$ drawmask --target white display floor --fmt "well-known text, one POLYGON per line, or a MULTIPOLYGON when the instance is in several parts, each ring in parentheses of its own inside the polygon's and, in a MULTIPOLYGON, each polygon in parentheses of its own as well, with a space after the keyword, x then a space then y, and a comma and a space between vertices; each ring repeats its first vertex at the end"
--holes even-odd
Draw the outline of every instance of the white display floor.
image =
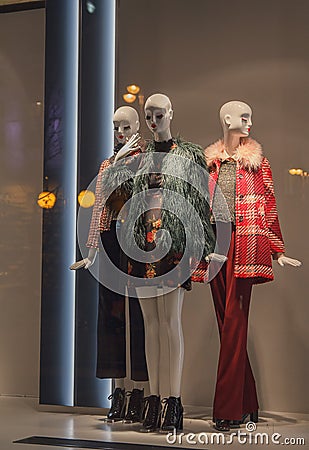
MULTIPOLYGON (((0 450, 48 450, 60 448, 73 448, 68 447, 14 443, 13 441, 33 436, 39 436, 97 441, 127 443, 135 444, 133 448, 141 448, 138 444, 144 444, 156 446, 191 448, 206 449, 219 448, 246 449, 251 447, 270 449, 276 448, 280 445, 296 448, 309 448, 309 416, 298 414, 261 412, 261 420, 257 426, 257 430, 249 433, 243 425, 240 436, 231 436, 231 433, 225 435, 226 444, 217 444, 217 434, 212 426, 210 411, 204 408, 194 407, 186 407, 183 435, 178 435, 176 443, 171 435, 168 443, 167 435, 158 433, 144 434, 138 432, 138 425, 113 424, 109 425, 104 423, 98 410, 77 409, 77 413, 69 408, 60 413, 60 408, 44 407, 45 411, 38 404, 37 399, 29 398, 0 396, 0 450), (261 444, 261 438, 256 433, 264 433, 264 444, 261 444), (204 443, 208 438, 208 444, 204 443)), ((237 429, 232 431, 237 433, 237 429)), ((85 448, 81 446, 76 448, 85 448)))

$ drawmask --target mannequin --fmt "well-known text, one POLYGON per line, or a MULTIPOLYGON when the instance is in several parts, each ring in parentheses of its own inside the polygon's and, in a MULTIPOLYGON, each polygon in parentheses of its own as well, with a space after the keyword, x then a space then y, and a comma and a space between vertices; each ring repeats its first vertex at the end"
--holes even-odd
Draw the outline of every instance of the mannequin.
MULTIPOLYGON (((144 422, 140 432, 151 432, 160 428, 163 432, 182 429, 183 423, 183 408, 180 394, 184 352, 183 334, 181 320, 181 315, 185 290, 191 290, 191 281, 190 276, 185 281, 169 280, 168 275, 182 257, 182 251, 178 254, 173 248, 173 243, 172 248, 164 258, 146 264, 131 260, 131 275, 140 279, 139 285, 136 289, 144 318, 145 330, 145 346, 150 388, 150 395, 147 400, 144 422), (169 345, 170 389, 169 397, 163 400, 165 408, 161 425, 160 366, 160 336, 166 327, 169 345), (159 301, 163 302, 163 318, 159 313, 159 301), (156 283, 156 276, 164 276, 165 281, 156 283), (146 282, 154 279, 154 283, 150 286, 146 282)), ((214 238, 209 219, 209 207, 207 203, 202 208, 192 193, 191 187, 186 186, 182 180, 175 183, 175 177, 166 174, 165 169, 171 154, 173 159, 180 155, 185 158, 199 162, 200 166, 206 168, 203 152, 199 146, 179 140, 172 139, 170 127, 173 116, 172 106, 169 98, 162 94, 154 94, 148 98, 145 104, 145 113, 147 126, 153 134, 154 141, 149 143, 143 156, 142 163, 134 181, 133 196, 141 192, 146 192, 147 205, 146 210, 139 218, 135 230, 135 238, 141 245, 146 252, 156 248, 155 239, 156 233, 161 229, 168 229, 172 235, 170 223, 173 217, 161 208, 165 189, 177 191, 177 187, 188 190, 186 197, 195 208, 201 207, 200 214, 204 225, 205 241, 204 255, 209 255, 214 249, 214 238), (160 163, 154 162, 157 154, 163 155, 160 163), (152 167, 146 175, 143 168, 152 167)), ((128 215, 134 214, 134 206, 132 206, 128 215)), ((176 228, 180 225, 176 222, 176 228)))
MULTIPOLYGON (((131 376, 133 380, 133 392, 125 392, 124 379, 126 375, 125 296, 112 291, 100 283, 99 290, 98 335, 97 378, 113 378, 115 390, 108 398, 112 399, 112 404, 107 416, 106 422, 122 421, 129 423, 141 421, 143 406, 144 388, 148 388, 147 378, 148 379, 144 348, 144 331, 142 315, 139 304, 136 298, 130 298, 129 305, 131 345, 131 376), (126 396, 130 396, 129 404, 126 410, 126 396)), ((127 192, 122 191, 110 196, 102 210, 100 203, 104 189, 104 185, 108 185, 109 176, 113 175, 113 164, 116 156, 120 149, 124 149, 127 154, 140 152, 141 148, 136 142, 141 138, 137 135, 140 126, 138 114, 134 108, 124 105, 116 110, 113 117, 114 129, 114 135, 116 143, 113 156, 102 162, 97 179, 96 190, 96 200, 93 211, 87 244, 89 248, 88 257, 70 267, 75 268, 83 267, 88 270, 93 264, 98 252, 100 237, 104 249, 113 263, 124 271, 127 272, 127 261, 120 249, 116 234, 116 225, 118 213, 127 198, 127 192)), ((114 167, 116 171, 122 170, 119 165, 114 167)), ((100 272, 104 270, 100 261, 100 272)), ((134 159, 134 155, 129 158, 134 159)))
POLYGON ((223 139, 205 149, 206 160, 210 171, 209 187, 212 213, 212 222, 217 224, 232 226, 230 245, 226 261, 220 270, 210 282, 221 342, 213 414, 215 423, 214 427, 219 431, 227 432, 232 428, 238 427, 249 415, 251 421, 258 422, 258 403, 254 379, 247 352, 247 333, 250 298, 253 285, 273 280, 273 275, 271 257, 281 265, 301 266, 300 261, 285 256, 285 250, 278 218, 271 171, 268 160, 264 157, 259 143, 249 137, 250 129, 252 125, 252 111, 249 105, 240 101, 231 101, 221 107, 220 118, 223 129, 223 139), (216 186, 220 187, 228 206, 229 215, 223 212, 220 200, 216 193, 216 186))

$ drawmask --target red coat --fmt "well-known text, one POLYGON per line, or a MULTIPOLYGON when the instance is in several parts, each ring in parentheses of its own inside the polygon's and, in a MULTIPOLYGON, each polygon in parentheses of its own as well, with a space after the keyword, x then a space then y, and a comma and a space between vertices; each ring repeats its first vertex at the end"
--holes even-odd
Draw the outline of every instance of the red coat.
MULTIPOLYGON (((254 283, 260 283, 273 280, 272 257, 277 258, 277 253, 284 253, 285 249, 278 217, 271 170, 269 162, 262 154, 262 149, 259 143, 250 138, 245 138, 237 150, 235 158, 237 162, 236 171, 235 223, 236 227, 235 236, 235 253, 234 276, 240 278, 254 278, 254 283)), ((224 150, 223 140, 219 141, 205 149, 206 161, 210 171, 209 183, 210 201, 211 206, 224 150)), ((207 272, 200 266, 192 277, 192 281, 202 281, 203 276, 207 278, 207 272)))

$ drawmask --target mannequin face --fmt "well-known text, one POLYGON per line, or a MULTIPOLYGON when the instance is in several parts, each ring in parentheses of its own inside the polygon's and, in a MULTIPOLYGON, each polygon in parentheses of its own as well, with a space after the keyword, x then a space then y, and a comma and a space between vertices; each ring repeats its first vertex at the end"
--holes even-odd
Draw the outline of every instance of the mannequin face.
POLYGON ((123 120, 119 121, 114 121, 114 135, 118 143, 125 143, 132 135, 133 134, 131 125, 129 121, 127 120, 123 120))
POLYGON ((126 143, 129 138, 134 134, 138 132, 140 123, 139 124, 139 119, 137 111, 131 107, 124 106, 117 109, 114 114, 113 118, 114 128, 114 135, 117 142, 122 144, 126 143))
POLYGON ((231 133, 237 136, 241 137, 245 137, 249 136, 250 131, 252 124, 252 111, 249 105, 239 101, 232 101, 223 105, 220 111, 220 116, 221 122, 225 132, 231 133))
POLYGON ((249 113, 241 113, 243 114, 227 115, 226 114, 225 120, 228 126, 228 130, 234 134, 236 134, 242 137, 245 137, 249 135, 251 126, 252 126, 251 114, 249 113))
POLYGON ((170 128, 171 119, 170 116, 169 112, 166 108, 162 108, 150 107, 145 110, 145 117, 148 128, 154 133, 160 133, 165 131, 170 128))
POLYGON ((170 130, 170 126, 173 115, 171 103, 168 97, 162 94, 155 94, 148 98, 145 104, 145 115, 146 123, 151 132, 159 136, 164 134, 170 130))

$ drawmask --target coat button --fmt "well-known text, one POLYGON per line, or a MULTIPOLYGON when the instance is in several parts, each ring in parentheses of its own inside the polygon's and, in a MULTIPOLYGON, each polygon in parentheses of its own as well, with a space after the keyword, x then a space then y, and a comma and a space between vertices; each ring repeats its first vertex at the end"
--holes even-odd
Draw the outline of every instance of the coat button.
POLYGON ((242 217, 244 216, 240 216, 239 218, 239 222, 242 222, 244 218, 242 217))
POLYGON ((239 200, 243 200, 244 196, 245 195, 241 194, 239 196, 239 200))
POLYGON ((239 179, 242 179, 244 176, 241 172, 239 175, 239 179))

